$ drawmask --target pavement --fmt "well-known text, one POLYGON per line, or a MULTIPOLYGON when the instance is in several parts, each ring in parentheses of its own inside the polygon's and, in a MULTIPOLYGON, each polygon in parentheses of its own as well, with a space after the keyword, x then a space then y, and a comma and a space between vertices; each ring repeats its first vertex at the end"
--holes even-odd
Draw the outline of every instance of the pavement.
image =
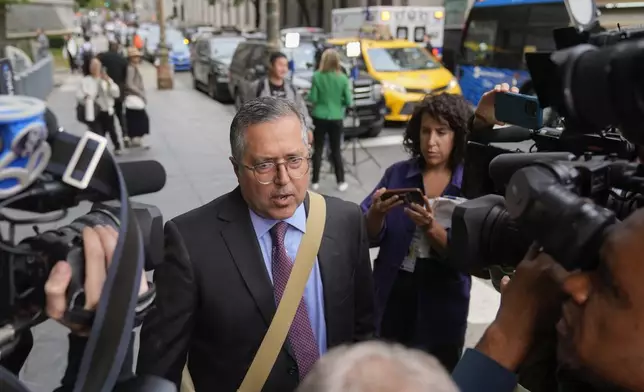
MULTIPOLYGON (((228 128, 234 115, 234 108, 230 105, 224 105, 193 89, 190 74, 176 74, 174 90, 160 91, 156 89, 155 69, 146 63, 142 72, 148 96, 148 111, 151 121, 150 150, 133 150, 119 160, 128 161, 153 159, 163 164, 167 173, 167 183, 163 190, 154 194, 134 197, 134 200, 159 206, 166 220, 210 201, 234 188, 237 182, 228 160, 230 154, 228 128)), ((366 158, 365 150, 374 156, 377 161, 369 160, 349 169, 356 175, 348 175, 349 189, 342 194, 335 190, 335 177, 329 173, 323 173, 320 185, 320 192, 358 203, 371 191, 389 165, 407 157, 401 146, 402 128, 388 128, 380 137, 363 141, 361 146, 356 147, 358 162, 366 158)), ((50 391, 56 387, 66 366, 66 354, 67 350, 66 329, 54 322, 49 321, 34 328, 35 345, 21 375, 34 392, 50 391)), ((472 347, 476 343, 487 326, 494 319, 499 303, 499 294, 486 282, 474 278, 467 336, 467 345, 472 347)), ((70 132, 79 133, 86 131, 76 120, 74 95, 80 80, 80 75, 68 76, 49 97, 49 106, 57 115, 60 124, 70 132)), ((70 211, 69 217, 55 226, 59 226, 87 212, 89 205, 84 204, 70 211)), ((346 161, 351 161, 351 145, 347 144, 345 154, 346 161)), ((22 236, 33 234, 24 229, 18 233, 22 236)), ((373 258, 377 253, 377 249, 372 251, 373 258)))

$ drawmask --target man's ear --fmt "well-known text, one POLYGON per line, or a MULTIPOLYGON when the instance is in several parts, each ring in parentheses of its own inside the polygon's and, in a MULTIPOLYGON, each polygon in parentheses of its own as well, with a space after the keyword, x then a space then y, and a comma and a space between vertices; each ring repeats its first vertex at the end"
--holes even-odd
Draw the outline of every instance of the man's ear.
POLYGON ((583 305, 587 301, 592 289, 592 284, 590 276, 588 273, 580 272, 576 272, 569 275, 563 282, 562 289, 567 294, 579 305, 583 305))
POLYGON ((239 166, 235 161, 233 157, 229 157, 229 159, 233 167, 234 172, 236 176, 238 179, 239 181, 239 166))

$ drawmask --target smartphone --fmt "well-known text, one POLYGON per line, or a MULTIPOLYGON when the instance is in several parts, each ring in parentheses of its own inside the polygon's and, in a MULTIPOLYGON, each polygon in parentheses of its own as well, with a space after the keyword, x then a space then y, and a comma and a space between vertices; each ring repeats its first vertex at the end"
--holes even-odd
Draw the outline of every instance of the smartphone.
POLYGON ((386 200, 394 196, 399 196, 399 200, 403 200, 404 203, 407 204, 415 203, 424 206, 425 202, 424 203, 423 193, 421 189, 415 188, 405 188, 401 189, 389 189, 381 196, 381 200, 386 200))
POLYGON ((505 123, 529 129, 538 129, 542 127, 543 121, 543 111, 541 108, 537 97, 522 94, 507 92, 500 92, 495 95, 495 116, 497 120, 505 123))

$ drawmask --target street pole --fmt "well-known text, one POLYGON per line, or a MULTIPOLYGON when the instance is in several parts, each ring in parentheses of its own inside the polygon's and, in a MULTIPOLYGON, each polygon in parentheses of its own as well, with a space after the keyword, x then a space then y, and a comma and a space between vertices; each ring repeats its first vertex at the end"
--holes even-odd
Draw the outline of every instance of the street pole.
POLYGON ((279 9, 279 0, 267 0, 266 3, 267 27, 266 25, 268 44, 275 50, 279 50, 280 46, 280 37, 279 30, 280 32, 279 9))
POLYGON ((166 42, 165 17, 164 8, 164 0, 156 0, 157 14, 157 20, 159 24, 159 43, 158 47, 159 59, 159 64, 157 68, 157 88, 160 90, 164 90, 173 89, 173 79, 172 70, 168 60, 168 48, 166 42))

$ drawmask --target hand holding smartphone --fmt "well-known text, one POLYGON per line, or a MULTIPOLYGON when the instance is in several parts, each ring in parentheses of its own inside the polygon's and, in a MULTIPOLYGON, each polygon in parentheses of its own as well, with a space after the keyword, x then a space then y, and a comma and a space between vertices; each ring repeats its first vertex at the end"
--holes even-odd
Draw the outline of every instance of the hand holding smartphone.
POLYGON ((412 203, 415 203, 423 207, 425 204, 423 193, 420 189, 416 188, 403 188, 401 189, 390 189, 384 192, 381 196, 381 200, 386 200, 394 196, 398 196, 398 200, 402 200, 404 204, 408 205, 412 203))
POLYGON ((509 92, 497 92, 495 96, 494 108, 497 121, 529 129, 540 129, 543 125, 543 111, 540 106, 538 98, 533 96, 509 92))

